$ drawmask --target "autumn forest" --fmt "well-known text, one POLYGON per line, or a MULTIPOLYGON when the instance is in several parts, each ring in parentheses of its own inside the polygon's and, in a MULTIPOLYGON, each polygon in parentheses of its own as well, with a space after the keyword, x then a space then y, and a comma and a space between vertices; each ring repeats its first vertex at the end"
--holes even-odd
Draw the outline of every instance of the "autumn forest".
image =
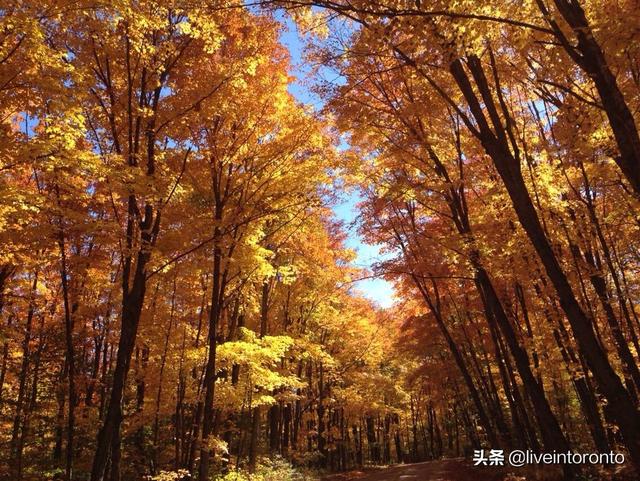
MULTIPOLYGON (((564 464, 509 473, 487 467, 474 479, 636 479, 640 466, 640 8, 636 0, 198 0, 0 0, 0 479, 11 481, 282 481, 355 478, 387 465, 433 466, 451 459, 467 470, 476 450, 623 454, 623 466, 564 464), (392 306, 383 305, 367 288, 367 279, 386 283, 394 290, 392 306), (347 199, 358 209, 353 223, 340 218, 336 206, 347 199), (367 266, 358 261, 358 245, 380 251, 367 266), (284 37, 296 37, 300 52, 294 54, 284 37)), ((420 473, 412 479, 460 481, 470 478, 420 473)), ((375 470, 371 480, 408 478, 375 470)))

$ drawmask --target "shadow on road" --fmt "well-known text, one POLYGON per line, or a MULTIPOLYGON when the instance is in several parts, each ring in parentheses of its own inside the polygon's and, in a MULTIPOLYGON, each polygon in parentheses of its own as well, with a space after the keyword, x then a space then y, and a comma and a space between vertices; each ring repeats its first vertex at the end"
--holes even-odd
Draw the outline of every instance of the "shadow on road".
MULTIPOLYGON (((391 466, 387 468, 347 473, 328 477, 323 481, 349 481, 353 480, 362 481, 502 481, 506 479, 510 481, 520 481, 525 479, 521 470, 516 471, 501 467, 489 467, 485 466, 475 467, 467 460, 459 458, 412 464, 391 466)), ((549 481, 557 481, 561 479, 557 473, 548 472, 549 476, 545 478, 549 481)), ((527 479, 533 479, 527 476, 527 479)))

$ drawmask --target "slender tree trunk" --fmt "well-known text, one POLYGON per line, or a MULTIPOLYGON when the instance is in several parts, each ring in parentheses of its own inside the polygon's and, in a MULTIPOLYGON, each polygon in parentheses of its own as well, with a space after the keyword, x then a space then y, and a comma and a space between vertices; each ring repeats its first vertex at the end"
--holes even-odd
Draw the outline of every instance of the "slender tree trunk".
MULTIPOLYGON (((209 474, 210 452, 210 438, 213 428, 216 367, 216 361, 218 338, 218 326, 223 297, 222 268, 222 253, 220 243, 221 229, 217 224, 214 230, 214 244, 212 292, 209 322, 209 351, 204 380, 205 390, 205 396, 203 408, 202 439, 200 449, 199 481, 207 481, 209 474)), ((216 212, 216 219, 222 219, 222 212, 219 206, 216 212)))
POLYGON ((38 278, 38 272, 36 271, 33 276, 33 280, 30 294, 29 303, 22 347, 22 360, 19 378, 18 396, 16 401, 16 405, 11 439, 10 444, 10 473, 16 481, 22 480, 22 450, 19 444, 21 431, 23 422, 23 411, 25 408, 25 401, 27 386, 27 380, 31 354, 30 344, 31 342, 32 326, 35 309, 35 297, 38 278))
MULTIPOLYGON (((177 288, 177 272, 176 270, 173 283, 173 291, 171 301, 171 305, 169 321, 169 325, 166 332, 164 346, 161 358, 161 362, 155 408, 153 431, 153 469, 152 471, 155 475, 159 461, 158 443, 159 433, 159 421, 162 393, 162 388, 164 379, 164 375, 170 339, 174 321, 175 306, 176 300, 175 300, 177 288)), ((174 441, 178 444, 178 438, 174 441)))
POLYGON ((485 270, 481 266, 476 266, 476 272, 478 285, 483 301, 487 307, 486 314, 489 319, 493 317, 498 325, 512 354, 519 373, 522 379, 523 385, 531 399, 538 424, 543 435, 543 439, 546 447, 563 453, 570 449, 569 445, 542 389, 531 369, 527 353, 520 345, 511 323, 508 319, 491 281, 485 270))
MULTIPOLYGON (((0 408, 2 405, 2 397, 6 373, 7 371, 7 364, 9 352, 9 342, 7 338, 3 343, 2 354, 2 358, 0 366, 0 408)), ((7 265, 3 265, 0 269, 0 315, 2 314, 5 302, 4 298, 7 281, 13 273, 13 268, 7 265)), ((10 329, 12 324, 13 316, 9 314, 7 321, 7 329, 10 329)))
POLYGON ((184 401, 186 394, 186 382, 184 368, 184 364, 186 348, 186 334, 187 328, 185 324, 183 331, 183 335, 178 373, 178 381, 176 389, 175 427, 175 449, 174 470, 178 470, 182 466, 183 453, 186 439, 185 436, 185 421, 184 423, 185 411, 184 401))
MULTIPOLYGON (((121 326, 121 330, 112 385, 111 393, 103 424, 99 431, 96 450, 94 457, 91 477, 91 481, 104 481, 105 471, 111 450, 119 446, 119 442, 114 443, 114 439, 119 437, 119 432, 122 419, 122 403, 125 386, 135 342, 147 285, 145 267, 150 257, 151 239, 152 234, 143 234, 146 238, 143 247, 138 254, 135 273, 130 290, 127 271, 123 272, 123 292, 121 326)), ((143 227, 151 229, 151 218, 152 212, 149 206, 143 227)), ((119 458, 119 453, 112 453, 112 471, 114 464, 114 457, 119 458)), ((158 220, 156 219, 153 236, 157 235, 158 220)))
MULTIPOLYGON (((2 398, 5 379, 6 374, 7 370, 7 364, 9 353, 9 341, 8 339, 4 341, 2 351, 2 358, 0 366, 0 408, 3 402, 3 398, 2 398)), ((13 316, 9 315, 7 321, 7 330, 11 328, 13 319, 13 316)))
POLYGON ((251 473, 255 472, 257 466, 258 448, 258 441, 260 426, 261 411, 259 406, 256 406, 250 411, 251 415, 251 427, 250 436, 249 451, 248 468, 251 473))
MULTIPOLYGON (((66 251, 64 233, 60 225, 58 236, 58 244, 60 256, 60 274, 63 297, 65 329, 66 355, 67 360, 68 392, 67 435, 65 477, 66 481, 71 481, 73 477, 73 467, 74 445, 76 391, 75 384, 75 352, 73 338, 74 322, 72 316, 72 311, 69 296, 68 273, 66 251)), ((58 189, 56 185, 56 192, 59 197, 58 189)))
POLYGON ((284 407, 283 412, 283 431, 281 440, 282 446, 282 452, 284 456, 287 456, 289 452, 290 440, 291 433, 292 409, 292 405, 289 401, 284 407))
POLYGON ((42 355, 44 348, 44 317, 42 315, 39 330, 39 337, 38 346, 34 355, 33 377, 29 399, 24 410, 23 420, 18 441, 17 451, 20 469, 18 473, 18 479, 21 479, 22 473, 22 461, 23 451, 26 444, 30 426, 31 414, 36 410, 38 387, 42 355))

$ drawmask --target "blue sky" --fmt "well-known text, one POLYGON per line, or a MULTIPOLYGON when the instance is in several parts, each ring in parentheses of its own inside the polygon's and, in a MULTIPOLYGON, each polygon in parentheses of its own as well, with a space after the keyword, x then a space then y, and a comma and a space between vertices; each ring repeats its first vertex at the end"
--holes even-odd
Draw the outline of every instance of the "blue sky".
MULTIPOLYGON (((381 257, 380 246, 365 244, 357 232, 359 212, 356 205, 361 199, 357 192, 340 193, 340 195, 340 200, 333 208, 336 218, 343 222, 348 236, 346 243, 347 247, 355 250, 357 254, 355 265, 359 267, 369 268, 381 257)), ((281 41, 288 49, 291 55, 292 73, 297 79, 290 85, 289 90, 299 101, 312 105, 316 109, 322 107, 322 102, 309 88, 313 83, 309 68, 303 64, 303 42, 290 19, 279 18, 287 25, 281 36, 281 41)), ((357 282, 355 287, 368 298, 374 301, 381 307, 390 307, 394 302, 394 293, 393 286, 388 282, 382 279, 366 279, 357 282)))

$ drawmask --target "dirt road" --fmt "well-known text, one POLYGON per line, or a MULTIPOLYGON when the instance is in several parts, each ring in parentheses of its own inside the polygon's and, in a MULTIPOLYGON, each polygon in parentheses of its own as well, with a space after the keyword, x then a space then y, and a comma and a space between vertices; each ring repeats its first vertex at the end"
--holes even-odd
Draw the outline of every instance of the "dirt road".
POLYGON ((376 471, 365 473, 356 473, 329 478, 329 481, 441 481, 471 481, 475 480, 490 481, 501 481, 506 474, 490 467, 473 467, 463 460, 459 459, 444 460, 394 466, 376 471))

